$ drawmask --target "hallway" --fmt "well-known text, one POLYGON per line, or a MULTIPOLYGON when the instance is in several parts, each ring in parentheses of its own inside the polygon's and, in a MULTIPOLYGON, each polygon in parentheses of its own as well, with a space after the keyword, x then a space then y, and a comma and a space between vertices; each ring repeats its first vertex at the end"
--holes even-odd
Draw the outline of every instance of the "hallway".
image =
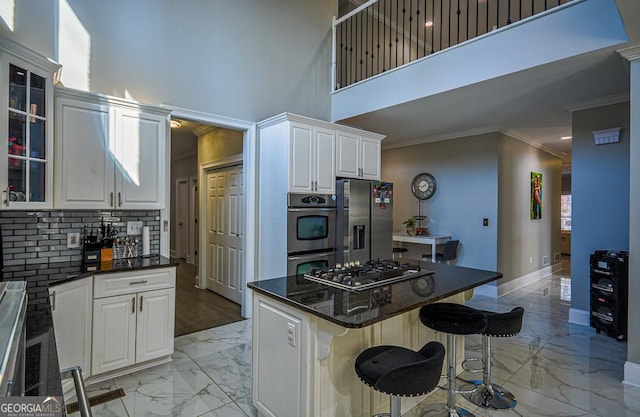
POLYGON ((194 284, 197 271, 197 266, 187 263, 184 259, 172 258, 172 261, 178 263, 176 271, 175 337, 220 326, 242 320, 240 313, 242 307, 211 291, 195 288, 194 284))

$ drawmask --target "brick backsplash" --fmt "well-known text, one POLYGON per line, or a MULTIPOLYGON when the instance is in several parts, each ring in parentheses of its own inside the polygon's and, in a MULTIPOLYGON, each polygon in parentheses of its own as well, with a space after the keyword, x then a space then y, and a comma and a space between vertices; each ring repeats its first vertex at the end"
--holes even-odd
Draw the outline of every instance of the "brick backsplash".
MULTIPOLYGON (((102 220, 111 223, 119 229, 119 236, 125 237, 127 221, 142 221, 144 225, 150 227, 150 254, 159 254, 160 248, 160 212, 135 210, 119 211, 71 210, 67 211, 0 211, 0 227, 2 231, 2 241, 5 267, 24 265, 74 261, 82 261, 82 248, 67 249, 67 233, 80 233, 81 243, 85 226, 88 230, 99 228, 102 220)), ((141 243, 139 243, 138 253, 142 253, 141 243)))

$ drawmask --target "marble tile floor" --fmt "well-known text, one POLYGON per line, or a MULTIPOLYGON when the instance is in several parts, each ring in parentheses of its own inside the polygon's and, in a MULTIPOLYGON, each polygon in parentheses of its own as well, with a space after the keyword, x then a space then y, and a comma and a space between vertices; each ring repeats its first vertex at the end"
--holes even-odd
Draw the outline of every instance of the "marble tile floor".
MULTIPOLYGON (((513 392, 519 400, 516 409, 506 411, 487 411, 472 405, 458 395, 458 402, 479 417, 552 416, 611 417, 640 417, 640 389, 621 384, 626 356, 626 343, 595 332, 592 328, 571 324, 567 320, 570 303, 570 277, 556 274, 496 300, 476 295, 469 303, 472 307, 506 312, 515 306, 525 307, 523 330, 518 336, 493 340, 495 381, 513 392)), ((174 362, 88 387, 90 396, 116 388, 123 388, 127 396, 93 407, 94 417, 113 416, 124 417, 157 416, 256 417, 258 412, 251 406, 251 320, 246 320, 176 338, 174 362)), ((481 343, 480 336, 468 336, 465 343, 468 356, 479 355, 481 343)), ((424 399, 423 404, 446 401, 446 392, 439 391, 424 399)), ((420 405, 404 413, 405 417, 420 417, 420 405)), ((462 374, 469 379, 478 379, 479 375, 462 374)))

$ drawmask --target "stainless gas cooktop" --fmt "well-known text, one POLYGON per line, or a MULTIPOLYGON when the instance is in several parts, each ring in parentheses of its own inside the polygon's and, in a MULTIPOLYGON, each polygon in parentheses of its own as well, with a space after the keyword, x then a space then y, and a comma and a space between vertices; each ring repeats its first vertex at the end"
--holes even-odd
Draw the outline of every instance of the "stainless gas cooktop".
POLYGON ((390 284, 396 282, 415 278, 426 275, 433 274, 431 270, 422 269, 419 265, 403 264, 394 260, 381 260, 376 261, 368 261, 363 264, 356 262, 343 265, 337 265, 334 267, 312 269, 309 273, 304 274, 304 278, 338 288, 354 291, 361 291, 390 284))

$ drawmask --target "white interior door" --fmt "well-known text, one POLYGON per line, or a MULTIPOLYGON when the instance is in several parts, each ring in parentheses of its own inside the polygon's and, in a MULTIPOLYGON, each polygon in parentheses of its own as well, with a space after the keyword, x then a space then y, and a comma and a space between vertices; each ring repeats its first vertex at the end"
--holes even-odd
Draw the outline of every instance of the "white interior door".
POLYGON ((188 179, 184 178, 178 180, 176 186, 177 201, 176 208, 176 250, 178 258, 187 259, 189 252, 189 201, 190 197, 188 179))
POLYGON ((242 173, 242 165, 224 168, 207 172, 207 211, 206 215, 207 223, 207 288, 239 304, 242 302, 243 285, 242 281, 243 273, 243 253, 244 241, 242 207, 243 194, 242 173))

